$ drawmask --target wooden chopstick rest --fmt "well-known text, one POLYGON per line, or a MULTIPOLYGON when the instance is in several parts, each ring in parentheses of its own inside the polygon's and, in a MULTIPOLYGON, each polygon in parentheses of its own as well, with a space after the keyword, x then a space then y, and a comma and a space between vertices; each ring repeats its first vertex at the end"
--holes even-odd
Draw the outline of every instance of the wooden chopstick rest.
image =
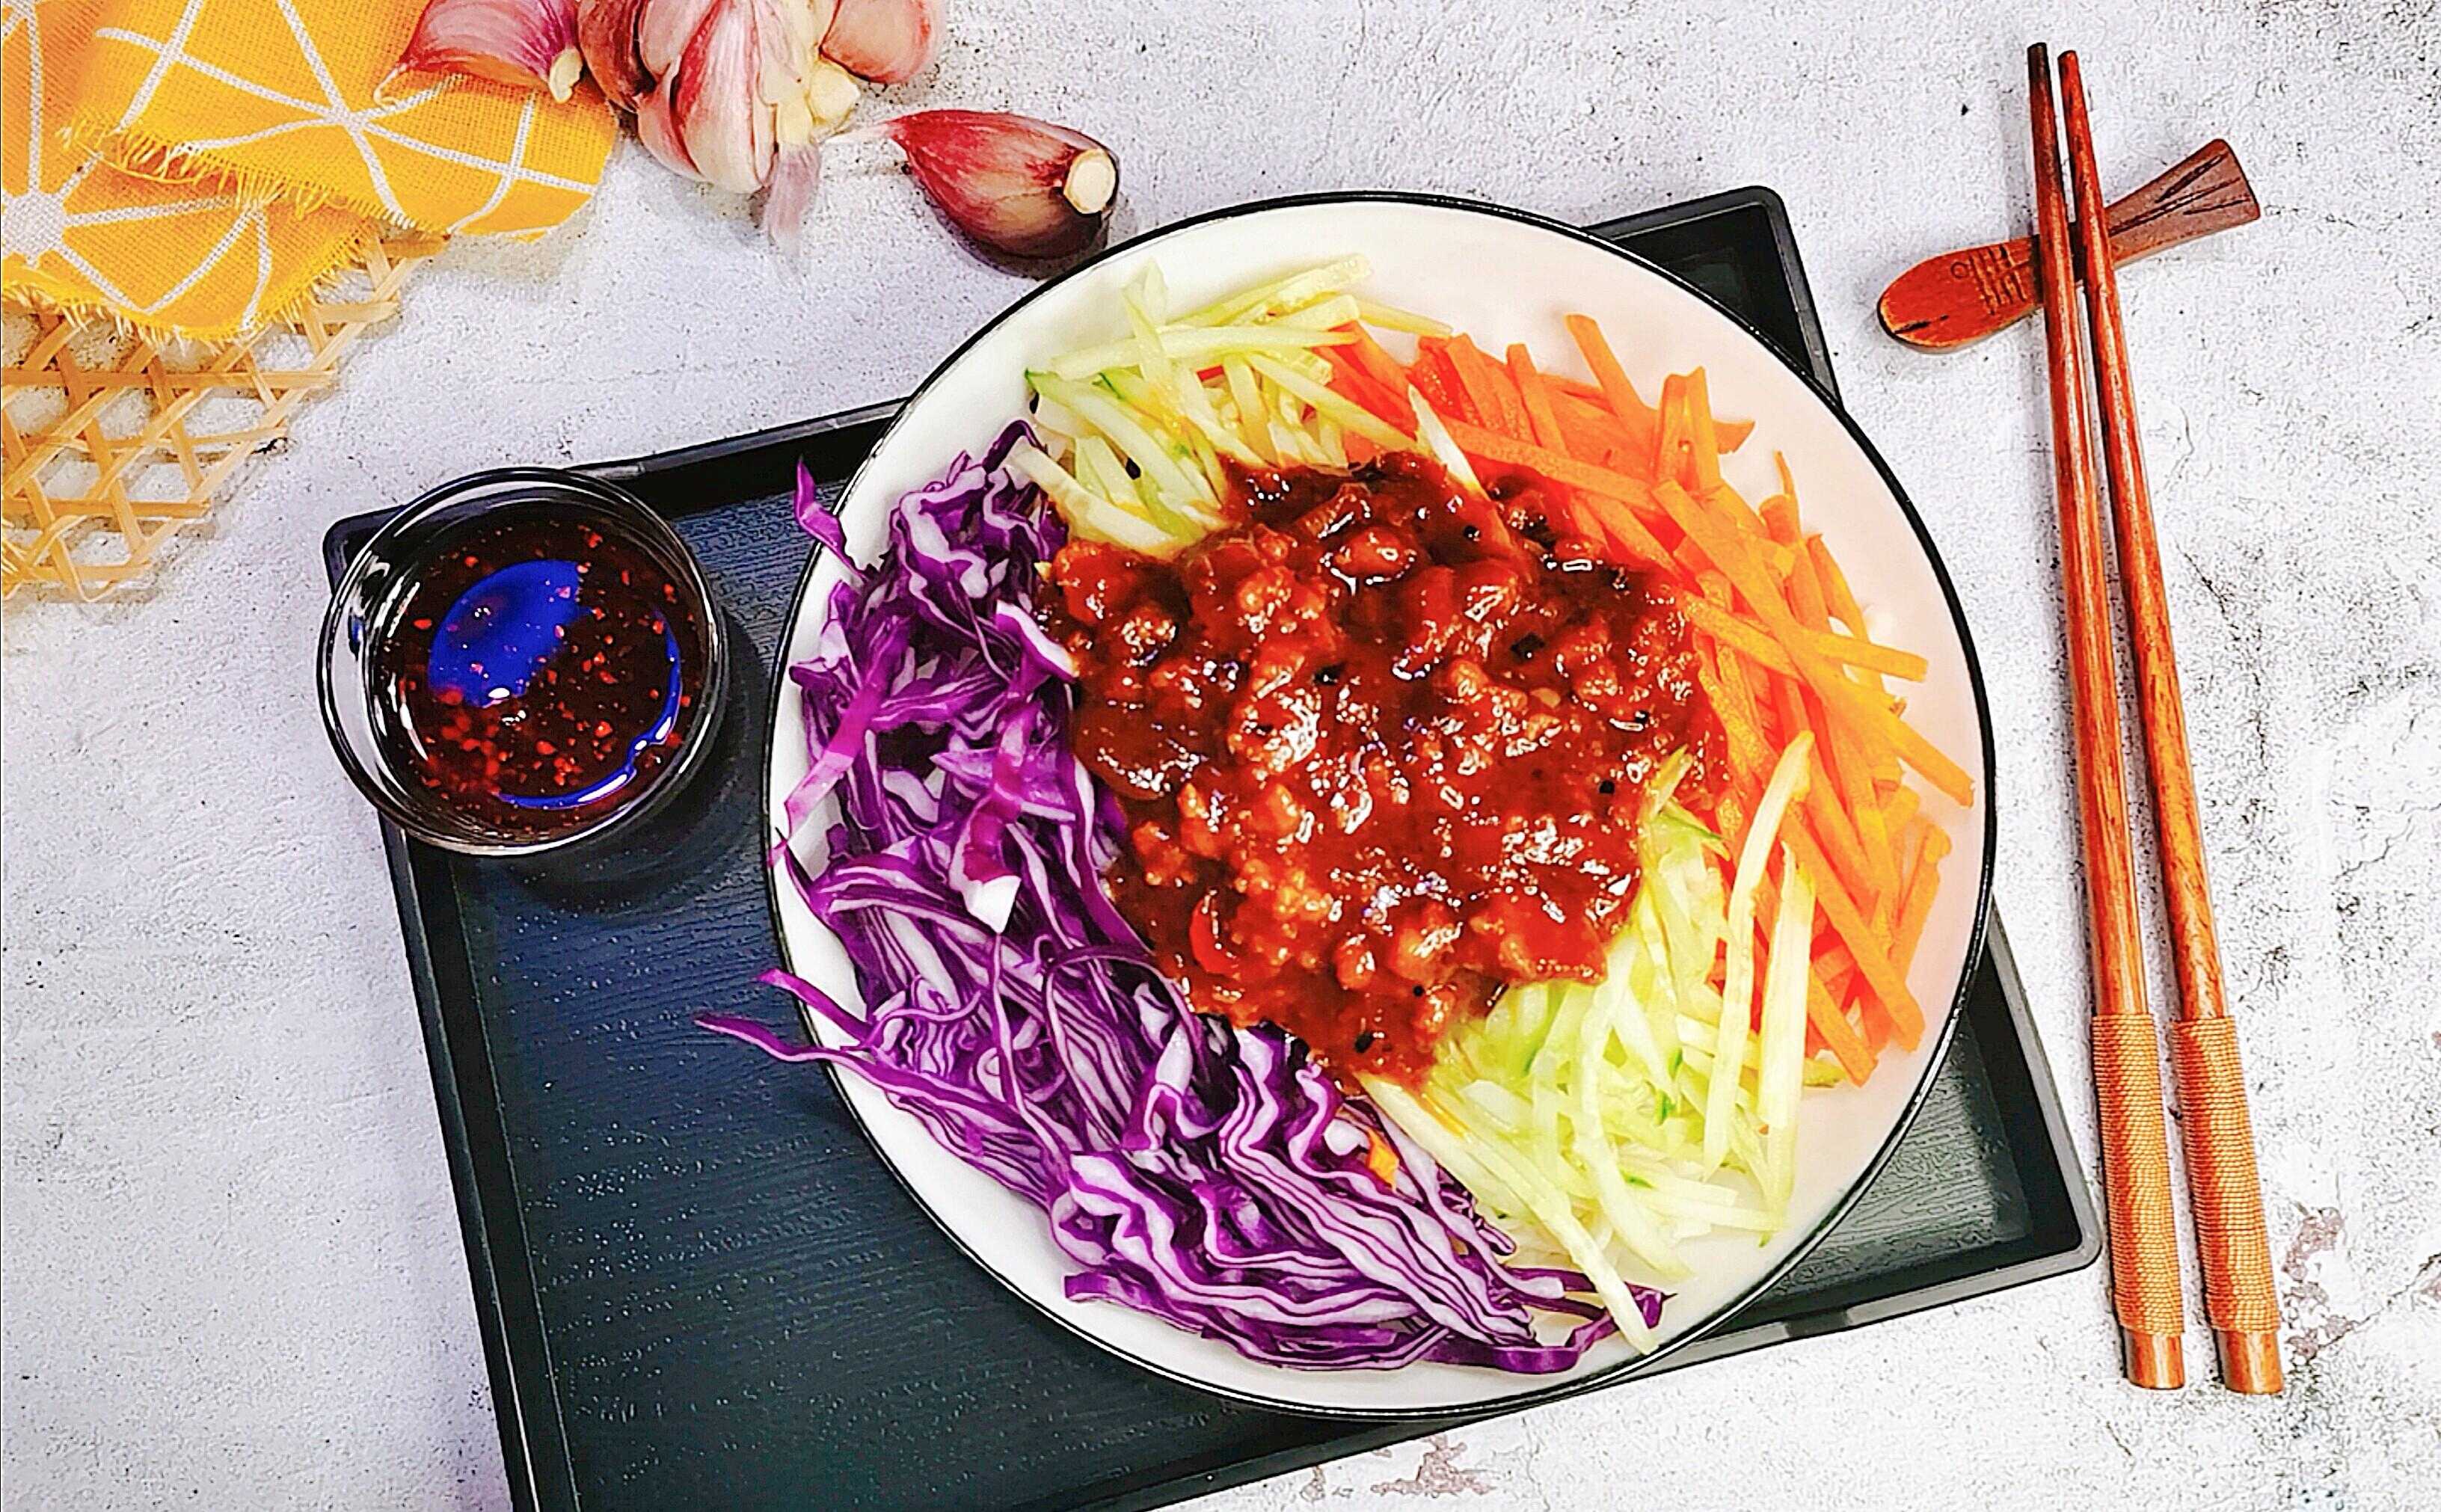
MULTIPOLYGON (((1899 276, 1882 295, 1878 308, 1883 328, 1898 340, 1926 350, 1950 350, 1972 343, 2033 314, 2038 301, 2032 238, 2022 237, 1930 258, 1899 276)), ((2105 215, 2113 264, 2123 264, 2162 249, 2259 219, 2260 207, 2231 146, 2216 138, 2140 189, 2110 205, 2105 215)))

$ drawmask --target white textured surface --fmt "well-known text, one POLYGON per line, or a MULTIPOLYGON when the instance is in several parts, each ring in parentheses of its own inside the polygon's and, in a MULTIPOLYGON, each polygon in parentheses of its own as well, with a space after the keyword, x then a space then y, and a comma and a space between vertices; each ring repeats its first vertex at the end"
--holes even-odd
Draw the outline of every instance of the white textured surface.
MULTIPOLYGON (((2236 144, 2268 210, 2261 224, 2146 263, 2128 277, 2129 315, 2232 988, 2242 1018, 2293 1370, 2286 1400, 2239 1401, 2206 1384, 2155 1397, 2119 1383, 2099 1269, 1866 1331, 1782 1347, 1215 1498, 1214 1507, 1613 1505, 1651 1490, 1682 1506, 2431 1505, 2441 1466, 2441 23, 2429 0, 1988 9, 1895 0, 1800 28, 1720 0, 1534 8, 1334 3, 1038 7, 949 0, 952 55, 908 100, 1021 106, 1104 135, 1127 162, 1122 231, 1267 192, 1379 185, 1484 193, 1578 220, 1761 181, 1787 197, 1848 398, 1931 522, 1970 611, 2001 724, 1999 892, 2076 1127, 2088 1130, 2082 954, 2037 340, 2029 327, 1945 359, 1903 351, 1876 333, 1872 297, 1908 261, 2013 225, 2025 199, 2021 45, 2036 35, 2086 52, 2112 182, 2130 186, 2216 132, 2236 144)), ((840 152, 802 272, 778 264, 734 208, 626 151, 585 221, 535 248, 460 246, 410 289, 407 310, 143 603, 11 605, 5 625, 5 1126, 0 1128, 0 1495, 10 1507, 498 1506, 505 1498, 447 1183, 374 828, 324 750, 308 678, 323 525, 476 466, 652 451, 896 394, 1022 285, 954 250, 899 179, 840 152)))

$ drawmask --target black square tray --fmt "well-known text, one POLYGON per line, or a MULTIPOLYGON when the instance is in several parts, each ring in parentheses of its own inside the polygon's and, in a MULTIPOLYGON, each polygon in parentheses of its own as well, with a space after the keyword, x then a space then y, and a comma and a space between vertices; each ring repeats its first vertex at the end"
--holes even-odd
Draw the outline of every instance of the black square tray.
MULTIPOLYGON (((786 500, 800 458, 828 488, 841 487, 896 409, 893 404, 588 471, 622 483, 669 516, 696 551, 732 620, 743 670, 695 839, 640 883, 580 879, 450 856, 384 830, 461 1216, 513 1497, 519 1508, 827 1507, 1148 1507, 1449 1428, 1465 1419, 1370 1423, 1273 1413, 1201 1393, 1120 1361, 1055 1324, 973 1265, 917 1210, 867 1143, 824 1077, 768 1063, 693 1029, 690 1016, 707 1008, 777 1009, 753 977, 777 959, 761 865, 762 754, 774 655, 807 549, 786 500)), ((1962 1023, 1917 1122, 1871 1190, 1791 1277, 1673 1360, 1682 1365, 1957 1301, 2090 1264, 2100 1236, 1998 918, 1962 1023)), ((1781 203, 1756 188, 1605 224, 1595 230, 1691 280, 1748 320, 1832 390, 1832 371, 1781 203)), ((383 517, 342 520, 324 543, 333 579, 383 517)))

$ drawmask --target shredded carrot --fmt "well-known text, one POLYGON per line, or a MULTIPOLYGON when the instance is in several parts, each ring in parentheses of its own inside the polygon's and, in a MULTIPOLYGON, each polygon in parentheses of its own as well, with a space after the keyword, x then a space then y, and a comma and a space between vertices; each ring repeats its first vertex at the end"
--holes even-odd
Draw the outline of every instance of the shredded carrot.
POLYGON ((1878 1002, 1868 993, 1856 999, 1863 1035, 1871 1053, 1877 1055, 1894 1040, 1894 1027, 1889 1016, 1880 1010, 1878 1002))
POLYGON ((1454 374, 1449 372, 1439 338, 1419 337, 1418 360, 1406 370, 1406 381, 1419 391, 1441 418, 1473 418, 1463 414, 1454 374))
POLYGON ((1555 374, 1550 376, 1549 381, 1553 387, 1561 393, 1574 399, 1585 401, 1608 412, 1609 398, 1600 387, 1591 383, 1555 374))
POLYGON ((1500 371, 1466 334, 1459 334, 1446 348, 1462 387, 1481 424, 1515 440, 1528 440, 1525 414, 1500 371))
POLYGON ((1708 381, 1705 369, 1699 366, 1687 375, 1679 396, 1687 413, 1684 420, 1691 490, 1702 496, 1723 486, 1719 466, 1720 446, 1717 429, 1709 407, 1708 381))
POLYGON ((1690 442, 1687 433, 1686 375, 1673 373, 1665 378, 1659 401, 1653 471, 1656 482, 1670 481, 1699 495, 1691 485, 1690 442))
POLYGON ((1566 454, 1501 435, 1478 425, 1445 420, 1446 428, 1460 449, 1468 455, 1529 470, 1554 481, 1624 503, 1634 509, 1657 513, 1651 490, 1632 477, 1578 460, 1566 454))
POLYGON ((1890 1017, 1894 1035, 1905 1048, 1912 1049, 1920 1038, 1924 1025, 1923 1015, 1901 972, 1875 941, 1864 916, 1807 831, 1799 826, 1786 831, 1786 840, 1816 885, 1817 906, 1845 941, 1857 967, 1883 1011, 1890 1017))
MULTIPOLYGON (((1826 601, 1810 560, 1798 541, 1791 539, 1786 544, 1799 549, 1794 551, 1790 569, 1785 575, 1786 603, 1800 623, 1818 632, 1830 628, 1826 601)), ((1792 527, 1795 513, 1793 505, 1789 513, 1792 527)))
POLYGON ((1784 492, 1769 497, 1757 510, 1773 540, 1783 545, 1797 545, 1799 539, 1795 500, 1784 492))
MULTIPOLYGON (((1744 654, 1770 671, 1795 675, 1796 664, 1780 642, 1754 623, 1727 611, 1704 605, 1688 609, 1689 621, 1726 643, 1733 643, 1744 654)), ((1920 680, 1928 670, 1921 656, 1829 631, 1807 631, 1806 639, 1823 657, 1834 663, 1866 668, 1920 680)))
MULTIPOLYGON (((1820 535, 1807 537, 1806 549, 1829 611, 1853 635, 1861 639, 1869 636, 1862 610, 1835 559, 1820 535)), ((1869 669, 1872 675, 1868 678, 1877 692, 1885 690, 1877 669, 1869 669)))
POLYGON ((1412 432, 1416 423, 1412 405, 1407 398, 1403 384, 1396 390, 1386 389, 1378 385, 1364 369, 1354 364, 1327 358, 1331 371, 1329 387, 1359 405, 1385 423, 1404 432, 1412 432))
POLYGON ((1635 391, 1597 322, 1582 315, 1569 315, 1564 322, 1595 378, 1600 399, 1626 430, 1632 443, 1650 447, 1658 433, 1658 419, 1653 407, 1646 405, 1635 391))
POLYGON ((1808 1025, 1835 1057, 1851 1083, 1861 1085, 1869 1076, 1874 1065, 1874 1056, 1856 1029, 1850 1024, 1838 1001, 1832 997, 1817 967, 1808 975, 1808 1025))
MULTIPOLYGON (((1720 668, 1721 659, 1699 644, 1696 654, 1696 676, 1723 729, 1734 787, 1753 787, 1766 772, 1774 760, 1742 695, 1743 689, 1732 690, 1720 668)), ((1743 826, 1725 822, 1719 827, 1726 837, 1743 826)), ((1720 803, 1726 817, 1731 798, 1726 794, 1720 803)))
POLYGON ((1552 392, 1546 381, 1535 367, 1524 344, 1513 344, 1508 349, 1507 362, 1518 388, 1531 434, 1530 439, 1546 449, 1564 453, 1571 450, 1561 426, 1552 392))
POLYGON ((1935 896, 1940 864, 1951 846, 1947 837, 1941 829, 1926 825, 1922 839, 1922 847, 1891 929, 1891 956, 1902 970, 1910 965, 1935 896))
POLYGON ((1326 350, 1334 361, 1342 353, 1363 369, 1366 376, 1386 390, 1403 396, 1408 381, 1405 370, 1360 323, 1343 328, 1354 332, 1354 340, 1345 347, 1326 350))
POLYGON ((1829 764, 1830 745, 1809 714, 1804 693, 1792 677, 1768 676, 1772 703, 1779 715, 1782 746, 1801 731, 1817 734, 1816 758, 1821 779, 1809 785, 1801 804, 1805 819, 1853 894, 1878 898, 1884 890, 1883 872, 1864 844, 1846 809, 1835 771, 1829 764))
POLYGON ((1775 591, 1773 580, 1732 528, 1724 525, 1666 477, 1654 489, 1654 499, 1721 569, 1788 651, 1799 675, 1819 693, 1835 720, 1850 723, 1866 746, 1864 753, 1870 762, 1881 748, 1891 747, 1937 789, 1963 806, 1973 801, 1973 783, 1966 773, 1889 709, 1837 671, 1807 643, 1775 591))
POLYGON ((1793 673, 1794 668, 1784 650, 1770 636, 1746 620, 1696 595, 1681 594, 1678 603, 1690 625, 1727 646, 1731 646, 1761 666, 1776 672, 1793 673))

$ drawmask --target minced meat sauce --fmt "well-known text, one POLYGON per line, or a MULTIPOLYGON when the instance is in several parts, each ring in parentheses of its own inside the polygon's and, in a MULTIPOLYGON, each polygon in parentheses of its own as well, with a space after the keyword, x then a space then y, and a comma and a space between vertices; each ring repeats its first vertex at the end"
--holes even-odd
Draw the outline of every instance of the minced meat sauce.
POLYGON ((1072 735, 1078 757, 1119 796, 1130 835, 1109 878, 1114 899, 1195 1008, 1245 1023, 1270 1019, 1300 1036, 1335 1071, 1419 1078, 1444 1028, 1485 1011, 1503 985, 1559 977, 1595 981, 1636 882, 1636 825, 1642 784, 1671 751, 1688 747, 1704 773, 1721 737, 1695 686, 1686 624, 1665 593, 1557 533, 1530 479, 1499 480, 1490 500, 1463 493, 1429 459, 1394 454, 1346 474, 1299 470, 1240 476, 1237 520, 1168 562, 1082 540, 1057 555, 1050 621, 1079 664, 1083 691, 1072 735))

